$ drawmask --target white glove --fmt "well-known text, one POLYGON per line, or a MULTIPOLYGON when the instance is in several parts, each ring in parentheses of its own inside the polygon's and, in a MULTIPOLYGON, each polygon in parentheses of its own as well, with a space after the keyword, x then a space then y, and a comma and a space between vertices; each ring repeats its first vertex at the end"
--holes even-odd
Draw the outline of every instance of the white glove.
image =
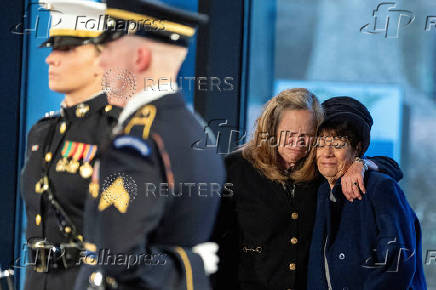
POLYGON ((218 269, 218 265, 219 259, 217 255, 218 248, 219 248, 217 244, 212 242, 206 242, 204 243, 198 244, 198 245, 192 248, 192 252, 197 254, 202 258, 204 265, 206 275, 210 276, 208 275, 215 273, 218 269))

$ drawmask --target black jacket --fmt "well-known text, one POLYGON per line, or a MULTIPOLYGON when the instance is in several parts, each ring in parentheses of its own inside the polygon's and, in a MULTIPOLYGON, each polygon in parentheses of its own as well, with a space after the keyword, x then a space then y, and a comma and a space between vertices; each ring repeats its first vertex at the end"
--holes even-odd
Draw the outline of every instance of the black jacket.
MULTIPOLYGON (((267 179, 263 174, 252 166, 250 162, 243 158, 241 152, 236 152, 226 157, 227 182, 232 184, 233 195, 223 195, 221 207, 213 238, 220 246, 219 254, 220 258, 219 270, 213 277, 214 289, 247 289, 251 290, 278 289, 282 290, 291 289, 306 289, 308 257, 315 217, 317 200, 317 191, 321 181, 320 178, 305 184, 294 184, 291 180, 285 186, 267 179)), ((382 171, 386 172, 397 179, 402 178, 402 173, 395 161, 385 157, 377 157, 373 159, 382 171)))
MULTIPOLYGON (((25 165, 21 173, 21 193, 26 205, 26 240, 39 239, 44 240, 57 246, 61 243, 68 243, 73 239, 59 228, 61 220, 47 200, 47 193, 36 192, 36 185, 43 176, 48 176, 51 191, 76 228, 78 234, 82 235, 83 212, 91 175, 83 175, 80 169, 84 164, 84 160, 88 157, 90 166, 94 165, 95 158, 92 152, 99 153, 103 143, 110 137, 112 128, 117 120, 120 108, 109 105, 105 94, 100 94, 94 98, 77 105, 61 109, 61 114, 43 118, 32 127, 28 135, 25 165), (77 152, 78 163, 80 167, 75 171, 58 170, 58 163, 63 160, 62 151, 69 144, 71 144, 70 150, 63 152, 68 164, 73 160, 72 154, 77 152), (79 160, 80 149, 83 150, 79 160), (88 152, 87 156, 83 157, 88 152)), ((26 260, 26 280, 25 289, 39 290, 44 289, 72 289, 79 267, 74 267, 67 270, 53 270, 46 273, 38 273, 32 270, 32 260, 26 260)))

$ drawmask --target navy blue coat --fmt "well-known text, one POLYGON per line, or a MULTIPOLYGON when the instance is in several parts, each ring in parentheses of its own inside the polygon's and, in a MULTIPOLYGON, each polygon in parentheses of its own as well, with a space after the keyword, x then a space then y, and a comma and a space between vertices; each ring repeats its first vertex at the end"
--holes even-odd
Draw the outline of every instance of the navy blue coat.
POLYGON ((340 179, 331 192, 327 180, 322 184, 318 191, 317 213, 310 251, 308 281, 308 289, 320 290, 329 288, 325 269, 328 269, 332 289, 393 289, 397 290, 410 289, 427 289, 423 270, 421 242, 421 231, 419 221, 407 201, 398 183, 386 175, 378 172, 370 171, 366 177, 366 183, 367 193, 361 201, 348 202, 343 196, 340 185, 340 179), (331 201, 330 192, 334 198, 336 202, 331 201))

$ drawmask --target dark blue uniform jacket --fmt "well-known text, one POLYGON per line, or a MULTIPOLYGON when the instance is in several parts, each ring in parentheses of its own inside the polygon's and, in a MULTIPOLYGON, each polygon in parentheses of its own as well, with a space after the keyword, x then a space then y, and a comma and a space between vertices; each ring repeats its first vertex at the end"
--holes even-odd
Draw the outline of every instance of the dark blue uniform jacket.
POLYGON ((96 251, 98 256, 102 257, 101 250, 121 256, 120 263, 108 263, 100 259, 95 266, 84 265, 75 289, 82 289, 94 272, 99 270, 118 281, 119 289, 209 289, 209 283, 205 274, 201 258, 191 250, 195 245, 209 241, 220 199, 220 190, 225 179, 224 164, 219 155, 209 150, 195 150, 191 145, 204 137, 204 129, 187 108, 180 94, 169 94, 142 106, 121 124, 121 131, 117 133, 100 157, 99 192, 91 192, 85 214, 85 237, 87 249, 96 251), (126 257, 135 263, 126 266, 126 257), (149 257, 146 262, 143 257, 149 257))

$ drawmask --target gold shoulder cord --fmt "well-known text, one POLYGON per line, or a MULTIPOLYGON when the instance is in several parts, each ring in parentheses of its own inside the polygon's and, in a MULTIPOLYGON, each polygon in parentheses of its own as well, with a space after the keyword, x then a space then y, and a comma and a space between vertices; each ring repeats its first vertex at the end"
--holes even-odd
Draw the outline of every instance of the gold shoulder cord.
POLYGON ((192 267, 189 259, 184 249, 180 247, 176 247, 175 249, 178 254, 180 255, 185 267, 186 275, 186 286, 187 290, 192 290, 194 289, 193 284, 192 267))

